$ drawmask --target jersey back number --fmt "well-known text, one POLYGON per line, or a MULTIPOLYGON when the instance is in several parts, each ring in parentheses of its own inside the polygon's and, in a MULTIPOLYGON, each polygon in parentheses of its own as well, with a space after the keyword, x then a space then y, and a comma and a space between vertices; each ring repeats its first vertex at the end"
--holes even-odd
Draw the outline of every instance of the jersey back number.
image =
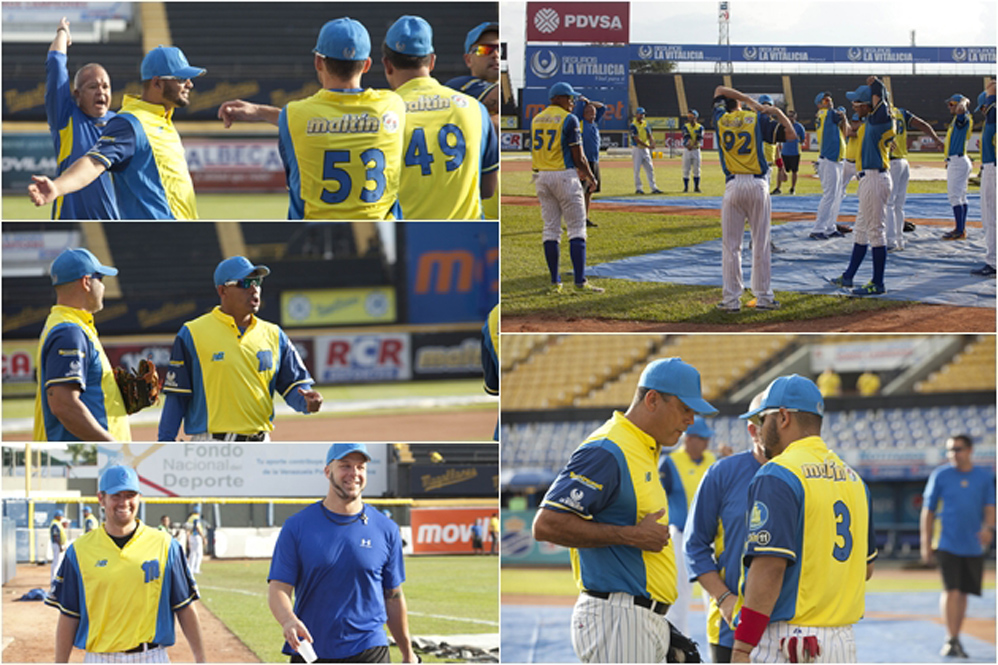
MULTIPOLYGON (((352 155, 350 150, 325 150, 323 160, 323 180, 338 183, 339 187, 334 191, 324 188, 319 198, 326 204, 336 204, 343 202, 350 196, 354 185, 350 173, 337 165, 351 162, 352 155)), ((365 175, 366 181, 360 185, 359 199, 365 203, 374 203, 382 198, 387 184, 384 172, 385 166, 385 157, 383 151, 377 148, 369 148, 359 153, 360 162, 366 170, 365 175), (374 189, 369 189, 366 185, 367 180, 374 183, 374 189)))
POLYGON ((834 503, 833 509, 836 520, 836 533, 835 544, 832 554, 837 561, 843 562, 847 561, 852 551, 853 543, 852 535, 850 530, 851 524, 851 517, 849 509, 843 501, 839 500, 834 503), (841 537, 841 545, 838 543, 841 537))
MULTIPOLYGON (((451 172, 457 169, 463 164, 466 152, 466 144, 464 135, 460 127, 451 122, 442 126, 437 133, 437 147, 444 156, 446 172, 451 172)), ((422 175, 427 176, 431 175, 431 166, 435 161, 435 157, 427 142, 424 128, 420 127, 414 130, 409 144, 405 152, 405 165, 409 167, 418 166, 422 175)))

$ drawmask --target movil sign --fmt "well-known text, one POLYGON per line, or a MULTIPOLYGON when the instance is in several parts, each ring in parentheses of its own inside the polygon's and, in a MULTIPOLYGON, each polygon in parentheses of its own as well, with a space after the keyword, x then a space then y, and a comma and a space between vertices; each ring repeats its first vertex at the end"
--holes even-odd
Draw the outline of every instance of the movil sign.
POLYGON ((629 42, 629 3, 528 3, 528 41, 575 41, 598 42, 629 42))

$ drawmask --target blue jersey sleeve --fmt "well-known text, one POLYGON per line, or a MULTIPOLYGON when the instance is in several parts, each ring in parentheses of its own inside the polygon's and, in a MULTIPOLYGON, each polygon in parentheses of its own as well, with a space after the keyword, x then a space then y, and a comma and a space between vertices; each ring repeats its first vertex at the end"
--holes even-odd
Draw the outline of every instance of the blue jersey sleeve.
POLYGON ((581 137, 580 126, 578 118, 573 115, 567 115, 563 127, 563 146, 570 146, 581 144, 581 137))
POLYGON ((669 512, 669 524, 676 526, 681 529, 685 526, 688 510, 686 495, 683 483, 675 464, 669 455, 664 455, 659 467, 660 478, 667 495, 669 512))
POLYGON ((891 109, 889 93, 879 79, 876 79, 871 85, 872 94, 880 98, 882 102, 876 106, 868 118, 868 123, 879 125, 892 123, 893 119, 891 109))
POLYGON ((52 583, 49 591, 44 600, 45 604, 49 605, 58 609, 65 615, 75 618, 79 618, 81 614, 80 591, 82 587, 75 547, 70 545, 55 578, 52 583))
POLYGON ((682 547, 685 555, 686 571, 691 581, 704 574, 713 571, 720 572, 720 568, 715 558, 714 543, 720 518, 721 502, 726 490, 719 482, 718 466, 716 464, 708 468, 697 489, 690 507, 684 531, 682 547))
POLYGON ((769 556, 785 558, 795 563, 799 556, 799 537, 798 528, 803 508, 803 488, 798 478, 782 467, 773 464, 763 466, 750 484, 748 502, 749 509, 748 522, 748 535, 744 559, 747 565, 754 556, 769 556))
POLYGON ((604 105, 596 108, 596 114, 594 119, 594 123, 598 125, 602 119, 606 111, 606 106, 604 105))
POLYGON ((295 152, 288 125, 287 114, 287 106, 280 111, 278 122, 279 135, 278 150, 285 169, 286 179, 289 195, 288 219, 304 219, 304 202, 300 195, 300 176, 295 152))
POLYGON ((782 128, 782 125, 771 117, 759 111, 758 116, 758 123, 762 140, 767 143, 775 143, 780 142, 786 137, 778 131, 782 128))
POLYGON ((301 570, 301 561, 297 551, 298 536, 295 530, 296 520, 287 520, 281 529, 274 550, 268 575, 268 581, 279 581, 293 586, 297 585, 301 570))
POLYGON ((499 168, 499 141, 496 130, 484 105, 480 105, 482 113, 482 134, 483 138, 481 160, 481 173, 488 173, 495 171, 499 168))
POLYGON ((488 394, 493 395, 498 395, 499 391, 499 375, 496 351, 493 347, 491 335, 487 321, 482 329, 481 357, 481 361, 483 369, 485 389, 488 394))
POLYGON ((923 507, 932 512, 936 512, 938 507, 938 503, 940 496, 940 486, 938 482, 939 473, 946 467, 937 467, 930 475, 923 493, 923 507))
POLYGON ((96 159, 112 172, 124 170, 129 164, 131 157, 135 154, 137 142, 136 132, 130 120, 120 115, 109 120, 96 144, 86 154, 96 159))
POLYGON ((181 393, 190 394, 192 390, 192 364, 194 355, 193 350, 193 341, 188 327, 184 325, 176 336, 173 344, 166 378, 164 379, 163 391, 169 393, 181 393))
POLYGON ((397 525, 392 523, 386 526, 389 552, 382 570, 382 587, 386 590, 394 589, 399 587, 405 582, 405 570, 400 531, 397 525))
POLYGON ((53 543, 57 543, 61 544, 61 531, 58 525, 53 522, 50 526, 50 538, 53 543))
POLYGON ((579 98, 575 103, 574 107, 571 113, 581 120, 583 118, 583 114, 586 104, 579 98))
POLYGON ((633 137, 637 137, 638 135, 638 130, 637 125, 632 123, 630 126, 630 133, 633 137))
POLYGON ((69 121, 72 114, 72 107, 75 103, 71 90, 67 65, 67 54, 57 51, 49 51, 46 60, 45 110, 49 127, 54 131, 58 131, 65 127, 69 121))
POLYGON ((684 124, 681 129, 681 135, 684 142, 689 141, 692 137, 688 125, 684 124))
POLYGON ((84 392, 87 388, 87 377, 91 346, 89 338, 79 326, 67 322, 56 326, 51 330, 45 340, 41 354, 43 361, 43 373, 41 380, 43 388, 62 383, 77 383, 84 392))
POLYGON ((956 116, 954 124, 954 128, 963 128, 967 126, 969 121, 969 113, 961 113, 956 116))
POLYGON ((171 538, 167 561, 169 588, 169 600, 171 608, 175 611, 181 609, 200 597, 196 582, 182 552, 178 541, 171 538))
POLYGON ((279 333, 280 340, 279 345, 280 364, 275 379, 275 385, 289 406, 302 413, 308 413, 305 399, 296 389, 300 388, 307 389, 314 383, 296 349, 282 329, 279 333))
POLYGON ((575 451, 566 466, 552 484, 542 502, 542 507, 562 512, 571 512, 585 519, 590 519, 611 504, 616 499, 620 485, 618 464, 613 454, 597 445, 583 445, 575 451))

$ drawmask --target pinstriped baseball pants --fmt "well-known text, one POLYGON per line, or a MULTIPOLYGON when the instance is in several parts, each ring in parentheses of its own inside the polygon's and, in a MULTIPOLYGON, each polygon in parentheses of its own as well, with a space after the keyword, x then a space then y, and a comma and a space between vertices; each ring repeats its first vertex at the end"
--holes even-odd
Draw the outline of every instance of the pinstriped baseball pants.
POLYGON ((859 244, 868 244, 872 247, 881 247, 886 245, 886 221, 887 203, 891 196, 892 190, 892 180, 889 172, 879 172, 873 169, 861 171, 858 189, 859 204, 854 233, 854 243, 859 244))
POLYGON ((982 218, 986 248, 986 263, 995 268, 996 254, 996 167, 995 163, 987 163, 983 165, 980 190, 982 218))
POLYGON ((160 646, 144 652, 128 653, 93 653, 89 652, 85 653, 84 660, 85 663, 169 663, 170 661, 167 655, 167 651, 165 647, 160 646))
POLYGON ((820 663, 856 663, 857 659, 853 625, 829 627, 796 626, 783 621, 770 623, 751 655, 751 661, 755 663, 786 663, 790 662, 780 648, 780 639, 795 636, 799 638, 812 635, 817 637, 821 653, 813 662, 820 663))
POLYGON ((634 605, 633 596, 623 593, 611 593, 608 599, 595 598, 581 593, 573 609, 571 634, 573 647, 578 658, 584 663, 665 663, 670 643, 670 629, 665 616, 659 615, 648 609, 634 605))

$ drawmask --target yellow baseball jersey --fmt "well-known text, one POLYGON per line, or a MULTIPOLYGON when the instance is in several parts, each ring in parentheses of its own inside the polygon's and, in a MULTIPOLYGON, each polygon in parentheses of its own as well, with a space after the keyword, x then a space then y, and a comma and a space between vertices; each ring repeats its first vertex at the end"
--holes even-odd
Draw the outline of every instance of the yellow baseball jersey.
POLYGON ((532 119, 531 126, 531 154, 533 171, 556 171, 576 168, 571 150, 572 146, 581 146, 581 134, 579 121, 577 117, 563 108, 555 105, 550 105, 532 119))
POLYGON ((722 100, 714 106, 715 124, 722 169, 727 177, 736 174, 763 175, 768 172, 768 165, 763 152, 764 142, 773 142, 777 140, 776 129, 779 125, 768 116, 748 109, 727 112, 722 100))
POLYGON ((974 121, 973 116, 969 113, 955 115, 948 127, 945 139, 946 153, 947 156, 961 156, 966 154, 969 140, 973 130, 974 121))
POLYGON ((492 196, 482 201, 483 215, 484 219, 499 219, 499 212, 500 190, 498 186, 492 196))
POLYGON ((53 518, 53 519, 49 526, 50 535, 50 539, 53 543, 57 543, 64 546, 67 542, 67 534, 60 518, 53 518))
POLYGON ((80 399, 101 426, 105 428, 116 441, 131 441, 130 429, 124 403, 113 374, 113 370, 100 342, 91 313, 77 308, 56 305, 51 308, 40 337, 36 359, 39 380, 35 398, 33 438, 37 441, 79 441, 50 410, 46 390, 53 385, 71 383, 80 386, 80 399))
POLYGON ((774 164, 776 157, 776 143, 763 142, 763 153, 768 164, 774 164))
POLYGON ((821 108, 817 112, 815 118, 815 131, 814 135, 819 144, 819 150, 820 156, 833 161, 841 161, 845 152, 846 145, 844 136, 838 124, 842 116, 835 109, 821 108))
POLYGON ((405 102, 393 91, 368 89, 338 90, 324 89, 305 99, 291 102, 281 111, 279 118, 279 149, 285 168, 289 192, 289 219, 379 220, 402 217, 397 205, 402 162, 405 127, 405 102))
POLYGON ((906 159, 909 153, 907 142, 907 136, 908 124, 913 114, 904 109, 896 107, 892 107, 892 114, 894 121, 894 130, 895 134, 890 147, 890 152, 891 158, 906 159))
POLYGON ((167 533, 151 528, 139 522, 131 538, 120 548, 102 527, 81 536, 67 550, 64 561, 45 600, 46 604, 55 607, 68 616, 79 619, 73 645, 92 653, 109 653, 126 651, 147 642, 168 646, 175 643, 174 613, 199 598, 196 583, 190 573, 178 543, 167 533))
POLYGON ((838 626, 854 624, 863 616, 867 564, 877 557, 869 490, 859 476, 834 453, 830 451, 820 437, 812 436, 793 442, 780 454, 761 467, 749 486, 748 502, 750 512, 739 603, 744 599, 745 577, 750 574, 752 557, 763 556, 786 558, 790 563, 785 569, 782 586, 770 619, 805 626, 838 626))
POLYGON ((646 120, 642 119, 643 120, 632 120, 630 127, 630 131, 632 136, 640 140, 644 143, 650 145, 652 137, 652 130, 648 125, 646 120))
MULTIPOLYGON (((668 524, 668 501, 658 475, 659 447, 654 439, 631 422, 620 412, 614 412, 613 417, 588 437, 574 452, 571 458, 549 489, 542 502, 542 508, 575 514, 582 519, 617 525, 635 525, 649 514, 666 508, 658 523, 668 524)), ((570 549, 573 574, 580 590, 604 592, 622 592, 672 604, 677 596, 674 543, 670 541, 662 550, 653 552, 622 545, 588 548, 570 549)))
POLYGON ((498 152, 494 129, 485 106, 472 97, 444 86, 430 76, 411 79, 395 90, 405 102, 406 111, 404 165, 401 176, 399 199, 403 216, 408 220, 458 220, 481 219, 483 215, 480 185, 482 174, 498 170, 498 152))
POLYGON ((92 514, 85 516, 84 521, 84 531, 89 532, 98 528, 99 524, 97 518, 92 514))
POLYGON ((704 128, 701 124, 695 122, 693 123, 687 122, 682 125, 682 134, 686 147, 690 149, 699 149, 701 146, 704 128))
POLYGON ((716 462, 716 457, 710 450, 705 450, 699 462, 694 461, 682 445, 670 455, 682 481, 687 501, 687 506, 692 505, 694 496, 707 469, 716 462))
POLYGON ((846 140, 845 159, 850 161, 859 162, 862 143, 863 129, 863 125, 861 125, 857 130, 857 135, 849 137, 846 140))

